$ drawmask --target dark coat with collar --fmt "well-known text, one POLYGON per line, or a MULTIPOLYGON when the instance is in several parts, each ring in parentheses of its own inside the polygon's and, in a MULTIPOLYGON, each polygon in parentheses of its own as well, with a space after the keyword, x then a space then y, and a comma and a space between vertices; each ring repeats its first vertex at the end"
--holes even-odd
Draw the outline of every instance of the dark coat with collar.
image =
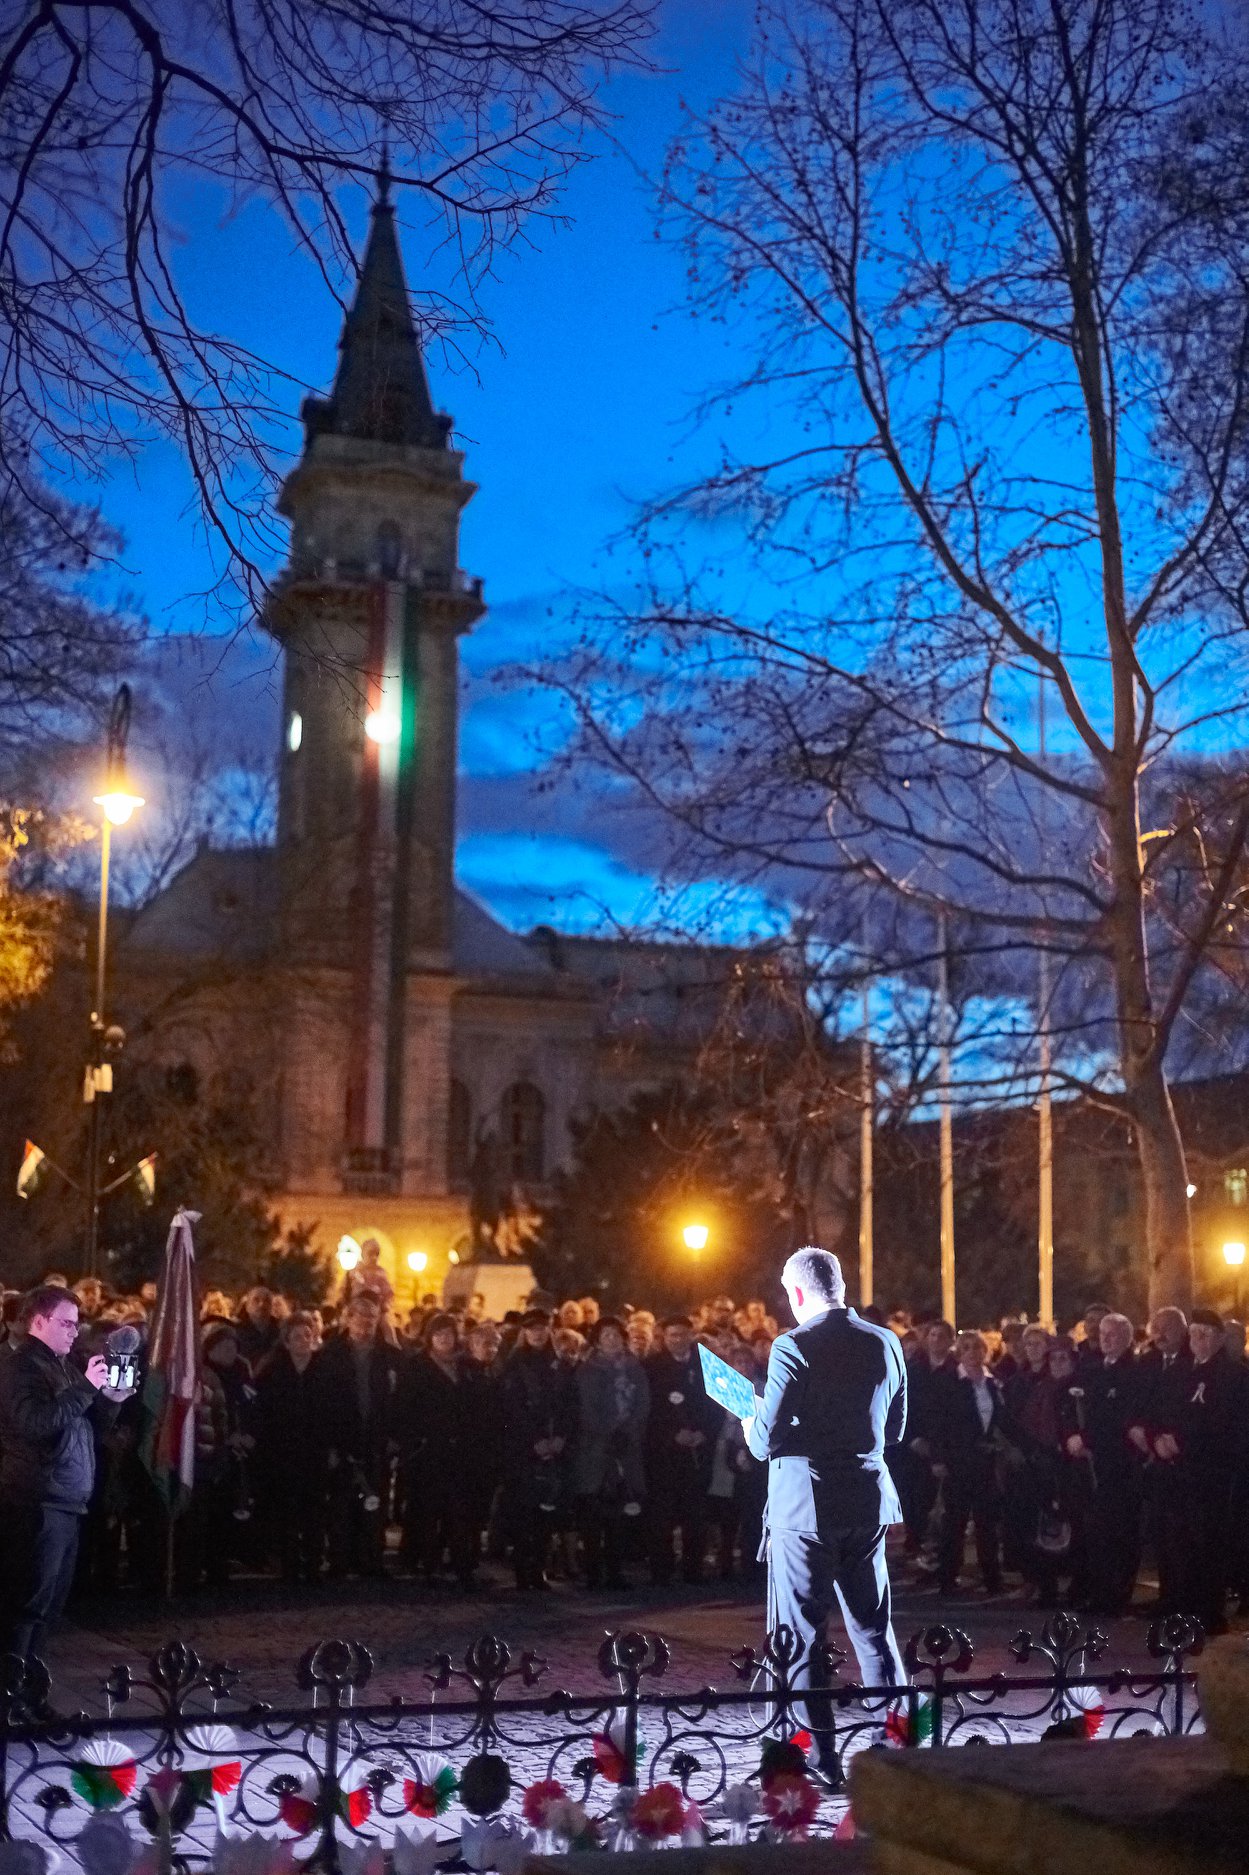
POLYGON ((822 1536, 838 1530, 880 1526, 901 1521, 899 1500, 885 1461, 885 1446, 900 1443, 907 1423, 907 1378, 901 1344, 891 1332, 859 1317, 852 1308, 830 1308, 775 1340, 771 1350, 763 1402, 746 1435, 753 1456, 769 1462, 768 1523, 771 1530, 790 1530, 822 1536))
POLYGON ((29 1334, 0 1365, 0 1506, 41 1506, 76 1513, 85 1513, 93 1488, 95 1475, 94 1424, 108 1425, 117 1412, 114 1404, 103 1399, 76 1367, 60 1358, 39 1339, 29 1334))

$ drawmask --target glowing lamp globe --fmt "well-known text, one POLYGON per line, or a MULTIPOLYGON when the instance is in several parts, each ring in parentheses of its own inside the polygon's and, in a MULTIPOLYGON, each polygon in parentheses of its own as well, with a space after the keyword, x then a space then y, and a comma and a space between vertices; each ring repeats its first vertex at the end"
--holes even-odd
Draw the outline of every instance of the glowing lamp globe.
POLYGON ((1224 1260, 1229 1267, 1238 1267, 1243 1266, 1246 1260, 1246 1244, 1241 1241, 1230 1241, 1223 1244, 1222 1249, 1224 1260))
POLYGON ((413 1250, 408 1253, 406 1260, 408 1268, 414 1273, 423 1272, 428 1266, 428 1256, 426 1252, 419 1250, 413 1250))
POLYGON ((359 1264, 361 1257, 361 1248, 358 1242, 349 1235, 344 1235, 339 1241, 337 1249, 337 1260, 344 1271, 349 1271, 353 1269, 359 1264))
POLYGON ((685 1226, 682 1232, 682 1238, 686 1248, 695 1253, 701 1252, 707 1246, 709 1239, 709 1229, 705 1224, 697 1223, 692 1223, 685 1226))
POLYGON ((368 712, 365 719, 365 732, 367 737, 376 744, 383 745, 392 743, 398 739, 400 732, 400 724, 397 716, 388 710, 380 709, 368 712))
POLYGON ((120 826, 128 822, 135 810, 145 804, 144 798, 134 793, 123 784, 108 789, 103 793, 93 798, 96 805, 100 806, 111 825, 120 826))

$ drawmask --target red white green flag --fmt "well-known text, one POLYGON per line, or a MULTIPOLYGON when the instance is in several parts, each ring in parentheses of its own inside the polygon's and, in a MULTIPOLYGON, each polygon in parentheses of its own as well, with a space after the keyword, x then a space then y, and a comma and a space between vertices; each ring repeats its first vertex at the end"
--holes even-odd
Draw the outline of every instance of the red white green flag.
POLYGON ((193 1487, 196 1423, 196 1397, 199 1381, 199 1313, 192 1226, 200 1214, 179 1209, 171 1223, 150 1337, 148 1369, 143 1392, 144 1427, 140 1457, 172 1514, 183 1508, 193 1487))

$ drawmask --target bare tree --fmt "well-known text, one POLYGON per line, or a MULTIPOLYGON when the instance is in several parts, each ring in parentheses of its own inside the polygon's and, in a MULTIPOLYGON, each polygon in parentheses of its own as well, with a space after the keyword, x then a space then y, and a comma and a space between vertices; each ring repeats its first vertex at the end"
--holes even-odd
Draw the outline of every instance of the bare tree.
POLYGON ((581 715, 576 759, 596 754, 680 827, 679 864, 753 880, 852 939, 871 916, 871 964, 927 971, 952 943, 998 1013, 986 1083, 1001 1092, 1035 1050, 1038 999, 1049 1016, 1061 1076, 1129 1117, 1143 1173, 1151 1302, 1188 1302, 1194 1281, 1185 1166, 1166 1070, 1203 987, 1244 944, 1249 783, 1244 756, 1249 358, 1248 60, 1242 42, 1217 41, 1175 0, 797 0, 763 9, 757 53, 736 95, 685 128, 664 175, 664 210, 687 244, 692 311, 754 337, 750 370, 707 396, 702 415, 717 424, 718 465, 648 506, 637 586, 596 613, 579 656, 552 673, 581 715), (1037 694, 1048 706, 1047 754, 1037 737, 1037 694))
MULTIPOLYGON (((179 181, 216 184, 233 206, 258 197, 274 205, 335 293, 356 261, 340 203, 341 184, 372 181, 387 136, 397 184, 427 227, 442 228, 471 319, 475 286, 528 215, 548 215, 598 116, 592 78, 615 61, 633 60, 648 28, 649 0, 92 0, 15 0, 0 31, 0 302, 4 331, 0 471, 25 487, 38 461, 91 475, 153 434, 172 439, 189 461, 207 530, 233 576, 249 586, 272 545, 266 531, 275 449, 293 401, 273 361, 203 328, 189 309, 172 196, 179 181)), ((427 312, 448 328, 466 311, 444 299, 427 312)))

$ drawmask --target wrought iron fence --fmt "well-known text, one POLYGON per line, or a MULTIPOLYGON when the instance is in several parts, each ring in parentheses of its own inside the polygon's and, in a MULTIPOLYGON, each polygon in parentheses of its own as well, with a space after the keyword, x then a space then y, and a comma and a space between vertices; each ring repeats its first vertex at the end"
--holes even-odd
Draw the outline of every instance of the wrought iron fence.
POLYGON ((399 1844, 408 1868, 499 1866, 489 1849, 532 1827, 544 1847, 626 1838, 649 1816, 652 1840, 688 1827, 742 1841, 753 1829, 831 1828, 845 1806, 838 1796, 847 1759, 865 1747, 918 1749, 1035 1738, 1051 1733, 1185 1735, 1199 1722, 1194 1663, 1204 1644, 1199 1624, 1177 1617, 1154 1624, 1144 1667, 1107 1666, 1107 1636, 1062 1613, 1012 1642, 1013 1672, 976 1673, 972 1641, 958 1628, 937 1625, 915 1635, 905 1651, 912 1681, 905 1687, 865 1686, 842 1678, 844 1655, 825 1646, 804 1657, 786 1627, 730 1656, 731 1682, 688 1692, 671 1686, 669 1645, 657 1634, 609 1633, 598 1652, 595 1691, 543 1690, 543 1660, 487 1635, 456 1661, 444 1653, 431 1660, 420 1696, 369 1699, 373 1659, 361 1642, 327 1640, 305 1652, 296 1669, 297 1697, 287 1706, 249 1696, 239 1668, 204 1664, 188 1646, 171 1641, 139 1672, 117 1665, 103 1682, 101 1711, 57 1711, 43 1665, 11 1658, 0 1665, 0 1836, 40 1838, 70 1851, 85 1827, 104 1812, 162 1846, 165 1866, 207 1863, 217 1832, 275 1832, 326 1875, 351 1875, 361 1843, 399 1844), (801 1798, 778 1815, 768 1754, 801 1798), (410 1854, 414 1832, 425 1831, 423 1861, 410 1854), (638 1811, 639 1795, 669 1793, 638 1811))

